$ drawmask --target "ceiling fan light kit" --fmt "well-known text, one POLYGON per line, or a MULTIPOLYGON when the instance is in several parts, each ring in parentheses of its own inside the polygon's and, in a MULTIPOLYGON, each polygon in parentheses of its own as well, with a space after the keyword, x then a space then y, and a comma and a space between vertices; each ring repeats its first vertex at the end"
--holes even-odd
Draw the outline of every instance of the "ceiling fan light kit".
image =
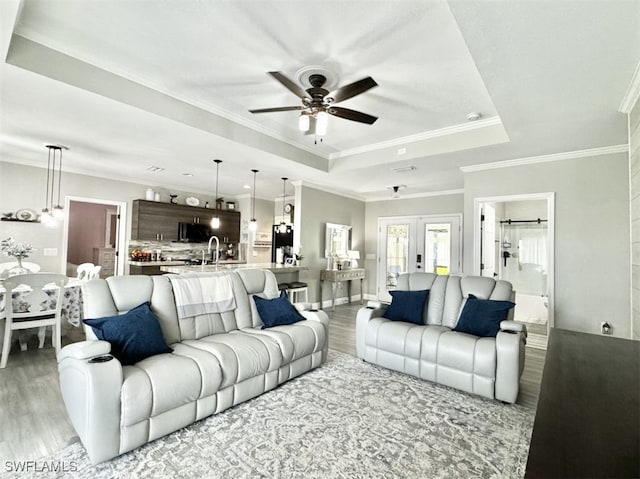
POLYGON ((329 115, 361 123, 372 124, 376 121, 377 117, 361 112, 333 105, 351 98, 379 85, 370 76, 331 91, 326 89, 328 77, 332 82, 337 80, 337 76, 325 73, 321 67, 309 67, 298 72, 297 77, 301 82, 309 82, 310 88, 304 89, 281 72, 273 71, 268 73, 302 101, 302 106, 289 106, 248 110, 252 113, 268 113, 288 111, 301 111, 298 121, 298 128, 301 132, 322 136, 327 133, 329 115))

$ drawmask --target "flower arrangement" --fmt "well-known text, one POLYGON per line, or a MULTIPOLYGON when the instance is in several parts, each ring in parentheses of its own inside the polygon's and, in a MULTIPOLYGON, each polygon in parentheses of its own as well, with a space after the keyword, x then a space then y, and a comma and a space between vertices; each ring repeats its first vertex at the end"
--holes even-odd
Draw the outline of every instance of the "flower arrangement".
POLYGON ((297 249, 296 247, 296 252, 294 253, 296 261, 301 261, 304 257, 302 254, 302 245, 298 245, 297 249))
POLYGON ((8 237, 10 238, 5 239, 0 242, 0 249, 4 255, 9 256, 15 257, 20 261, 25 258, 29 257, 30 254, 35 251, 31 244, 25 243, 17 243, 13 237, 8 237))

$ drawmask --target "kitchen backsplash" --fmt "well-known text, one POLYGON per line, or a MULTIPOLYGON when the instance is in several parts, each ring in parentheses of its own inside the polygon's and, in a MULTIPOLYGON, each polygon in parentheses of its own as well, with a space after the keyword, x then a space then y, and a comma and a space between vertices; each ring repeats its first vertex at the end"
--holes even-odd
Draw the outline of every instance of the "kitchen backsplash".
MULTIPOLYGON (((128 256, 130 259, 132 251, 136 250, 155 253, 161 250, 162 258, 166 260, 170 259, 175 260, 201 259, 203 251, 207 254, 207 243, 187 243, 163 241, 154 241, 130 240, 128 246, 128 256)), ((237 245, 220 243, 220 259, 243 259, 239 257, 237 245)), ((211 247, 216 247, 214 242, 211 247)))

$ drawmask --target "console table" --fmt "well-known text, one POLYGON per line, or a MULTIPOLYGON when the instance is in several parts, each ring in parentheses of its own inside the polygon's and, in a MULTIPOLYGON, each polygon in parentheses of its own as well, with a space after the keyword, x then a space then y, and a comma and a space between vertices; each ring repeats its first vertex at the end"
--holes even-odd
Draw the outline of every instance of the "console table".
POLYGON ((525 478, 640 477, 640 342, 629 340, 556 329, 551 329, 537 410, 533 430, 525 478))
POLYGON ((348 281, 348 300, 351 301, 351 281, 359 279, 360 281, 360 300, 363 305, 363 281, 365 278, 365 268, 354 268, 356 269, 342 270, 321 270, 320 279, 321 296, 320 299, 320 308, 322 309, 323 300, 322 295, 324 282, 327 281, 332 283, 332 310, 335 310, 335 297, 337 288, 339 283, 344 281, 348 281))

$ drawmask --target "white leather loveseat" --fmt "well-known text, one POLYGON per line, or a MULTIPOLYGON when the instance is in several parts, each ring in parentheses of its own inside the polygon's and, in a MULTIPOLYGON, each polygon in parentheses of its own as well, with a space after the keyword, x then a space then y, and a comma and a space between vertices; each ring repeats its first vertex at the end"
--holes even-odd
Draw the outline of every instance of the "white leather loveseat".
MULTIPOLYGON (((294 377, 319 366, 325 361, 327 352, 328 320, 324 312, 301 311, 306 320, 293 324, 263 329, 252 295, 260 295, 266 298, 276 298, 279 293, 275 277, 272 272, 261 270, 241 270, 228 273, 235 301, 235 310, 178 319, 172 284, 166 276, 123 276, 89 281, 83 286, 84 318, 93 318, 117 315, 146 302, 159 320, 163 336, 173 352, 151 356, 133 365, 124 366, 115 358, 109 359, 110 342, 94 340, 71 344, 62 349, 58 357, 61 391, 70 419, 94 464, 117 456, 208 416, 259 395, 294 377)), ((85 327, 87 338, 93 336, 91 328, 85 327)))
POLYGON ((396 290, 409 291, 429 290, 428 301, 424 309, 422 325, 382 318, 388 305, 371 302, 369 306, 360 309, 357 316, 356 336, 358 357, 368 362, 485 397, 511 403, 516 401, 519 389, 519 381, 524 365, 524 351, 526 340, 526 328, 522 324, 507 320, 500 322, 500 330, 495 337, 480 337, 453 330, 470 293, 479 299, 488 300, 509 301, 512 297, 512 285, 507 282, 484 277, 439 276, 428 273, 411 273, 400 275, 396 290))

